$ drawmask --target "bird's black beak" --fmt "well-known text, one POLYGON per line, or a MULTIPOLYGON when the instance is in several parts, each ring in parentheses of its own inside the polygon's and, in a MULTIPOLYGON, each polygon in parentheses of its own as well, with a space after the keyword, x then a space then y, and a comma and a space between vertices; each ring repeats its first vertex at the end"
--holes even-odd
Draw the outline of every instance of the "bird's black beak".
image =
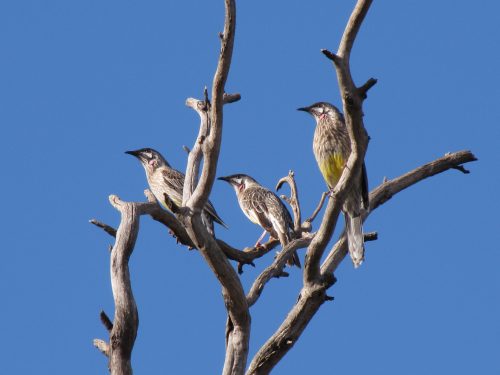
POLYGON ((141 150, 134 150, 130 151, 125 151, 125 153, 131 155, 135 157, 142 163, 143 163, 147 160, 143 157, 145 156, 139 151, 141 150))
POLYGON ((302 108, 297 108, 298 111, 303 111, 309 113, 310 113, 310 108, 308 107, 300 107, 302 108))
POLYGON ((229 183, 231 182, 231 178, 228 176, 226 177, 219 177, 216 179, 220 180, 225 181, 229 183))
POLYGON ((125 153, 136 157, 139 157, 140 153, 137 151, 125 151, 125 153))

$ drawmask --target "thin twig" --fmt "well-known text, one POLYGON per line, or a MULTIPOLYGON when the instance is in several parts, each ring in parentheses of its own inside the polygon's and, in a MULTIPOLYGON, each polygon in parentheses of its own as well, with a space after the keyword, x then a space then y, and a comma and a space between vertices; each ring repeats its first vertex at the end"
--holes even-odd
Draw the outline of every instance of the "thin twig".
POLYGON ((308 246, 311 240, 311 237, 304 237, 292 241, 285 246, 277 255, 273 263, 264 270, 255 280, 247 296, 248 305, 251 306, 257 301, 268 281, 275 277, 280 277, 284 276, 283 269, 287 261, 293 254, 298 249, 308 246))
POLYGON ((320 200, 316 208, 312 214, 309 218, 304 221, 311 223, 316 217, 322 208, 325 200, 327 196, 328 196, 330 192, 328 191, 322 193, 320 200))
POLYGON ((105 310, 101 310, 100 315, 100 319, 102 323, 108 332, 111 332, 113 328, 113 324, 110 319, 104 311, 105 310))
POLYGON ((104 223, 99 221, 96 219, 92 219, 88 221, 90 222, 90 223, 102 229, 107 233, 113 237, 116 237, 116 229, 104 223))

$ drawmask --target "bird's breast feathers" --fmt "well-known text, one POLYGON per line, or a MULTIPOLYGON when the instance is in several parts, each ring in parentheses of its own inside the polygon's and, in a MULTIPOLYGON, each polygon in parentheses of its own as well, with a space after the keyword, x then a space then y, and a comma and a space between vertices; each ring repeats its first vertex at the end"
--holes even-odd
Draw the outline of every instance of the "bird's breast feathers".
POLYGON ((243 209, 243 211, 244 213, 251 222, 257 225, 260 225, 260 222, 258 217, 255 211, 250 209, 243 209))
POLYGON ((319 168, 328 186, 331 188, 335 187, 340 178, 345 165, 345 160, 340 153, 332 153, 327 157, 323 159, 318 161, 319 168))

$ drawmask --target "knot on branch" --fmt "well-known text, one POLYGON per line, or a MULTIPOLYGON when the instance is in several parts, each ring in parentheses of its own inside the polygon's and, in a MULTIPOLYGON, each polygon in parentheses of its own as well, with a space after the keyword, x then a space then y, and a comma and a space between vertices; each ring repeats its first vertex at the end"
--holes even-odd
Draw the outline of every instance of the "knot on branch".
MULTIPOLYGON (((197 99, 193 98, 187 98, 185 104, 189 107, 196 111, 200 116, 208 114, 211 108, 211 103, 208 96, 207 86, 204 89, 204 99, 202 100, 197 99)), ((236 102, 242 99, 240 93, 225 93, 224 91, 223 96, 223 101, 222 99, 223 104, 228 104, 236 102)))
POLYGON ((343 96, 344 100, 344 101, 348 107, 354 107, 355 103, 355 100, 351 93, 347 91, 345 91, 343 96))
POLYGON ((322 275, 321 276, 320 281, 319 286, 320 284, 320 288, 324 289, 325 291, 332 286, 338 281, 333 273, 327 273, 322 275))

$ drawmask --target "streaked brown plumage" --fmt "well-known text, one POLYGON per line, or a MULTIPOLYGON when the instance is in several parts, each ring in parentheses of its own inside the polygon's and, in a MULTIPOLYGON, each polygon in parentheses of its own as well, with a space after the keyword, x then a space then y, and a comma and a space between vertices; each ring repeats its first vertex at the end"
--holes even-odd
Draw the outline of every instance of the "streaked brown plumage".
MULTIPOLYGON (((239 174, 223 177, 218 179, 226 181, 234 187, 240 207, 249 220, 262 227, 265 231, 261 237, 257 242, 257 246, 264 236, 267 231, 273 238, 278 238, 283 248, 293 239, 293 222, 289 212, 281 200, 270 190, 262 186, 254 179, 247 175, 239 174)), ((293 255, 286 264, 300 266, 300 261, 296 252, 293 255)))
MULTIPOLYGON (((125 152, 138 158, 145 169, 148 183, 152 192, 158 201, 165 209, 169 210, 164 197, 164 193, 176 205, 180 207, 182 204, 182 198, 185 175, 181 172, 171 167, 164 157, 156 150, 149 148, 144 148, 138 150, 125 152)), ((214 221, 227 228, 226 224, 220 218, 211 202, 208 200, 202 213, 202 218, 209 232, 213 235, 213 221, 214 221)))
MULTIPOLYGON (((298 109, 312 114, 316 121, 316 127, 313 142, 313 151, 320 170, 328 186, 332 190, 338 182, 351 152, 350 140, 342 113, 333 105, 324 102, 320 102, 307 107, 298 109)), ((361 207, 368 209, 368 189, 366 169, 363 162, 362 172, 346 198, 342 209, 345 214, 349 251, 355 267, 360 266, 364 259, 364 246, 361 215, 361 207)))

